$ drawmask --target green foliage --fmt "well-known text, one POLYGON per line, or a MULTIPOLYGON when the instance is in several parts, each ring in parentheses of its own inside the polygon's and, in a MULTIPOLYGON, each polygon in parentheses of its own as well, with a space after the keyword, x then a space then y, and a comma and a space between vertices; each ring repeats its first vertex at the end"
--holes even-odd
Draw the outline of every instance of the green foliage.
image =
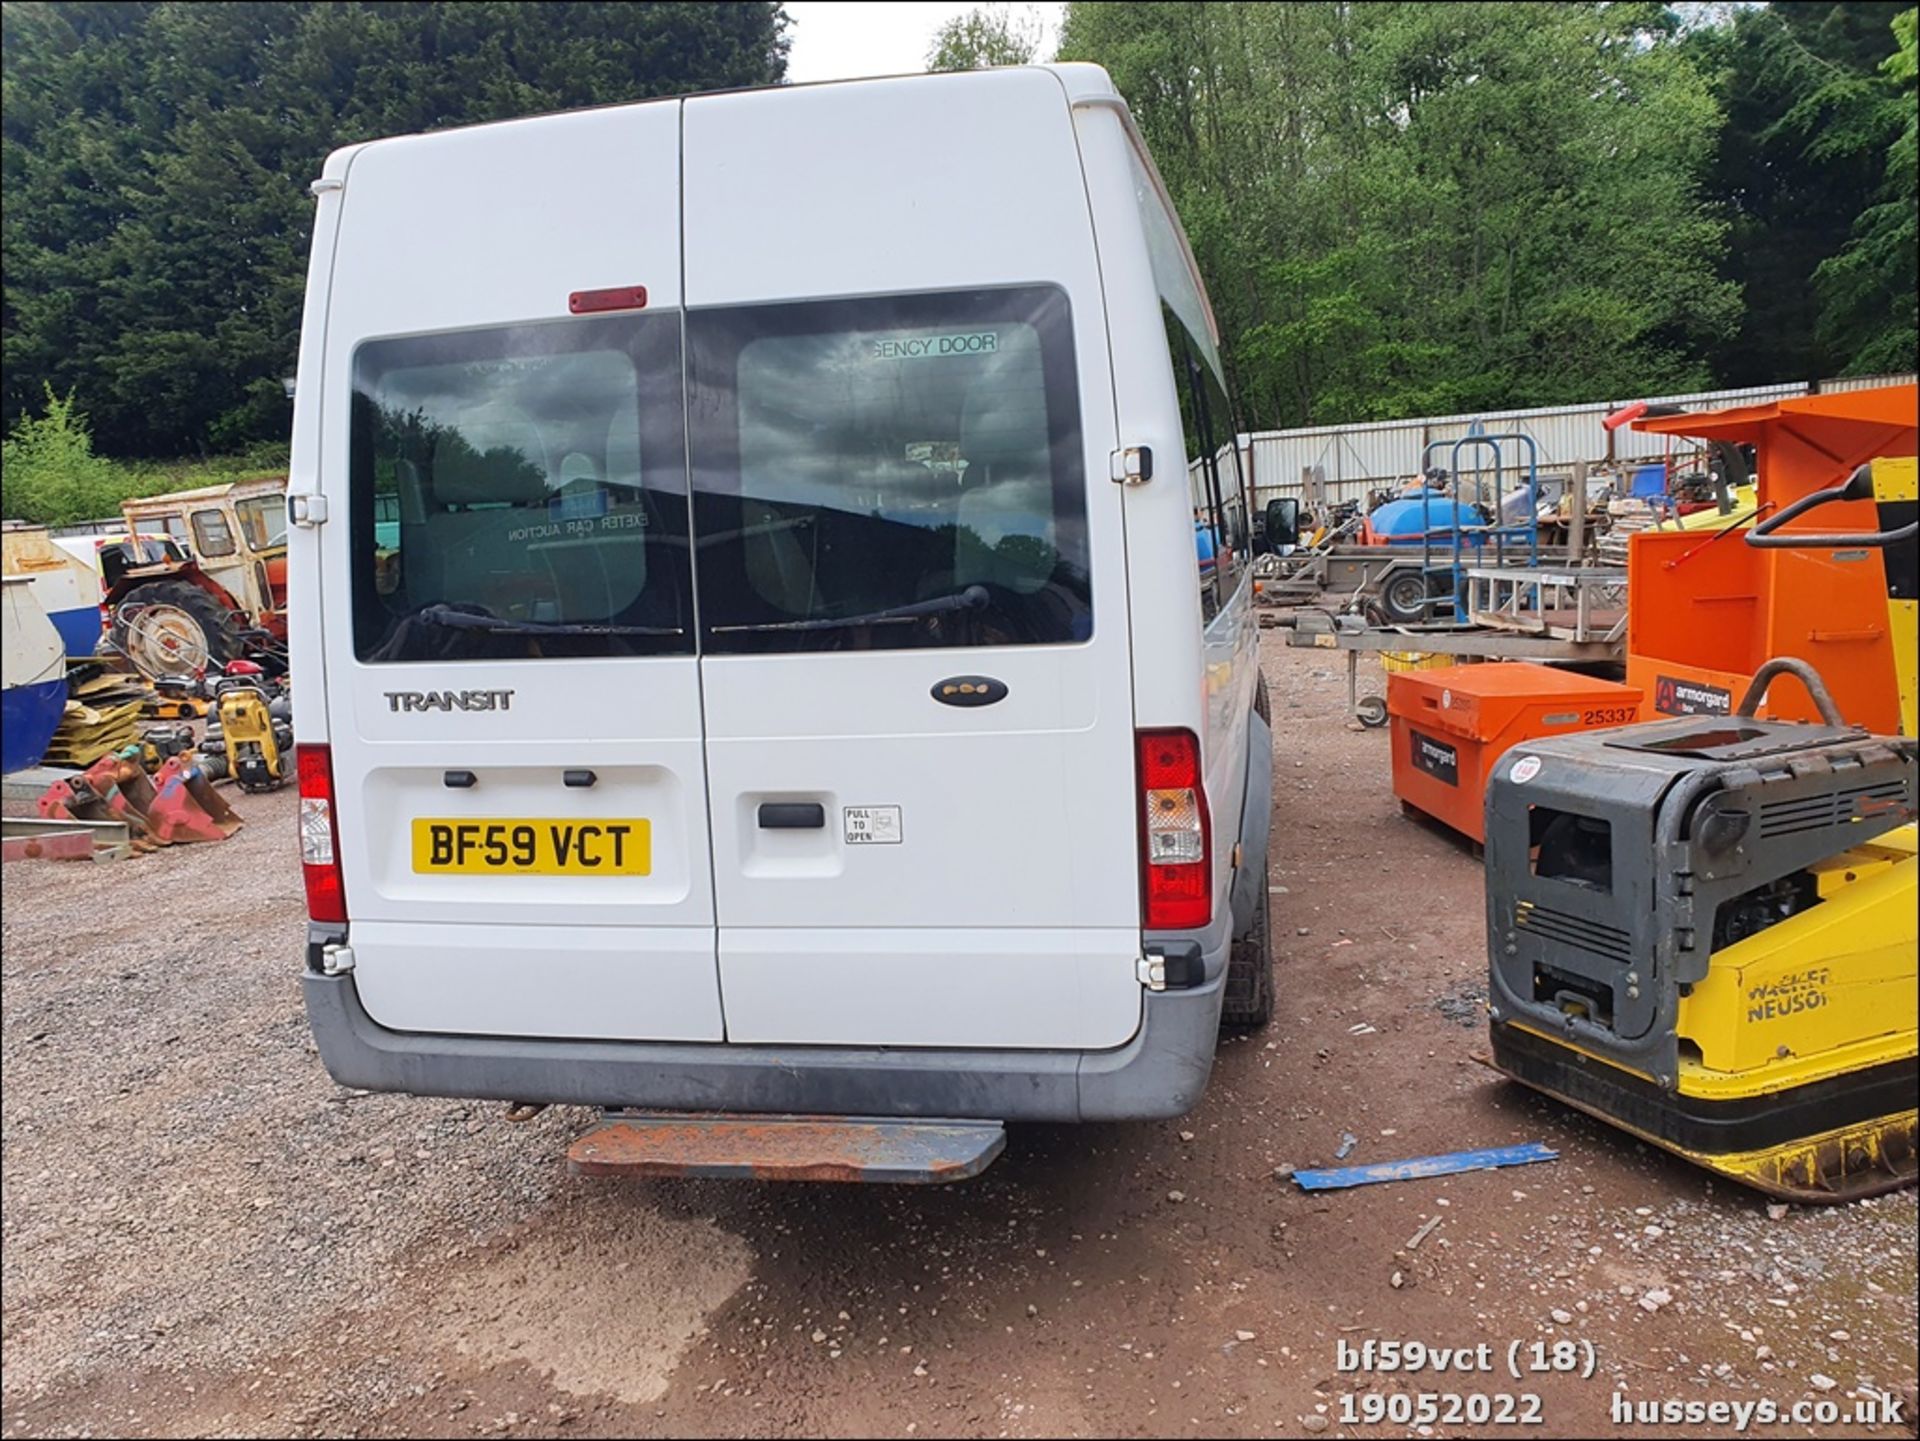
POLYGON ((182 454, 285 437, 290 412, 280 382, 294 366, 312 207, 305 189, 333 148, 381 136, 689 91, 776 83, 785 74, 785 15, 777 3, 591 3, 488 0, 393 3, 233 0, 228 3, 22 3, 0 10, 5 106, 0 114, 1 240, 5 254, 1 407, 9 427, 38 403, 44 386, 78 396, 107 455, 182 454))
POLYGON ((927 58, 927 70, 936 72, 959 71, 1030 64, 1036 57, 1041 37, 1041 23, 1029 8, 1016 14, 1003 5, 986 5, 974 9, 943 24, 937 32, 927 58))
POLYGON ((1891 134, 1878 200, 1855 219, 1846 249, 1818 265, 1813 277, 1827 305, 1821 317, 1821 337, 1849 355, 1848 373, 1870 374, 1907 369, 1915 363, 1916 334, 1920 334, 1920 268, 1915 261, 1920 252, 1920 140, 1917 135, 1916 77, 1920 72, 1916 41, 1920 12, 1910 8, 1890 22, 1898 47, 1881 65, 1880 92, 1871 107, 1877 122, 1870 127, 1868 144, 1891 134))
POLYGON ((1896 199, 1887 151, 1915 113, 1912 82, 1880 71, 1895 50, 1894 25, 1902 3, 1803 0, 1791 4, 1740 8, 1727 23, 1697 29, 1684 41, 1726 110, 1727 119, 1706 177, 1706 199, 1731 228, 1719 275, 1742 288, 1745 305, 1739 330, 1711 354, 1719 380, 1732 385, 1912 367, 1914 342, 1912 190, 1906 191, 1906 221, 1880 207, 1896 199))
POLYGON ((46 390, 44 416, 23 416, 0 445, 0 512, 10 517, 57 525, 110 514, 118 507, 120 478, 112 462, 94 454, 85 418, 77 413, 73 395, 56 395, 49 386, 46 390))
POLYGON ((1692 389, 1711 381, 1706 349, 1738 323, 1738 291, 1713 273, 1725 235, 1699 194, 1721 114, 1663 8, 1648 4, 1075 3, 1068 6, 1060 54, 1107 65, 1141 125, 1186 226, 1232 349, 1228 357, 1250 424, 1280 426, 1524 406, 1692 389))
POLYGON ((255 441, 241 454, 203 462, 120 462, 95 454, 86 418, 77 409, 73 394, 61 395, 46 387, 43 415, 22 414, 0 446, 0 512, 9 518, 56 526, 115 517, 124 499, 286 472, 286 442, 255 441))

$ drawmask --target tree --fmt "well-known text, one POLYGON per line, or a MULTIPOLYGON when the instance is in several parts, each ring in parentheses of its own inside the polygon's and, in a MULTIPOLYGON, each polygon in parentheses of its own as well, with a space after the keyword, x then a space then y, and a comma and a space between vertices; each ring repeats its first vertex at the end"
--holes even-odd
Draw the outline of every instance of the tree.
POLYGON ((1821 338, 1848 355, 1847 373, 1870 374, 1909 369, 1915 364, 1916 335, 1920 335, 1920 268, 1915 261, 1920 249, 1920 139, 1917 135, 1916 76, 1920 74, 1920 48, 1916 44, 1920 13, 1911 7, 1892 21, 1898 49, 1880 65, 1887 97, 1877 107, 1880 131, 1896 135, 1886 150, 1884 178, 1875 202, 1856 218, 1845 250, 1821 263, 1813 276, 1824 303, 1820 328, 1821 338))
POLYGON ((939 72, 1032 64, 1038 53, 1042 36, 1042 22, 1029 6, 1016 13, 1002 5, 989 5, 976 8, 943 24, 937 33, 927 58, 927 69, 939 72))
POLYGON ((1705 351, 1738 321, 1737 289, 1714 275, 1725 228, 1702 204, 1700 182, 1721 116, 1664 8, 1653 4, 1117 3, 1077 0, 1067 10, 1060 54, 1106 64, 1140 123, 1192 241, 1228 340, 1228 361, 1250 423, 1288 425, 1526 406, 1697 388, 1711 379, 1705 351))
POLYGON ((104 455, 180 454, 285 437, 289 416, 281 379, 293 372, 312 210, 306 187, 332 148, 381 136, 689 91, 773 84, 785 75, 785 15, 777 3, 532 3, 528 0, 413 3, 95 3, 8 3, 0 14, 5 71, 0 160, 6 199, 0 230, 5 257, 0 411, 8 428, 40 403, 45 387, 76 397, 104 455))
MULTIPOLYGON (((1898 241, 1883 229, 1844 265, 1836 261, 1887 177, 1882 158, 1914 107, 1910 82, 1903 117, 1896 84, 1880 78, 1879 68, 1895 51, 1892 23, 1902 4, 1801 0, 1794 4, 1740 8, 1728 20, 1692 31, 1684 42, 1714 86, 1727 117, 1705 178, 1705 199, 1730 225, 1719 276, 1742 288, 1744 307, 1739 328, 1710 354, 1720 382, 1737 386, 1831 375, 1854 364, 1876 330, 1873 311, 1898 314, 1898 241)), ((1888 368, 1911 366, 1913 325, 1909 279, 1905 360, 1888 368)), ((1911 228, 1903 251, 1912 277, 1911 228)))

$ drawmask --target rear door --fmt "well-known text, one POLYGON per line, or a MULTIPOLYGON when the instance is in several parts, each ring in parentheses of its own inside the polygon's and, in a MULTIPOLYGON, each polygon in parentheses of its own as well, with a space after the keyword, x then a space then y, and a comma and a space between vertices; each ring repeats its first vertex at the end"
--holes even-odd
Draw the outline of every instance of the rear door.
POLYGON ((331 513, 323 528, 329 730, 359 994, 373 1018, 397 1030, 716 1041, 722 1038, 687 536, 679 294, 677 103, 586 112, 372 145, 355 154, 347 171, 326 323, 322 471, 331 513))
POLYGON ((1065 94, 1043 71, 691 99, 685 108, 685 210, 692 459, 721 979, 729 1041, 957 1047, 1102 1048, 1123 1044, 1139 1027, 1139 915, 1126 600, 1119 489, 1107 479, 1114 415, 1093 239, 1065 94))

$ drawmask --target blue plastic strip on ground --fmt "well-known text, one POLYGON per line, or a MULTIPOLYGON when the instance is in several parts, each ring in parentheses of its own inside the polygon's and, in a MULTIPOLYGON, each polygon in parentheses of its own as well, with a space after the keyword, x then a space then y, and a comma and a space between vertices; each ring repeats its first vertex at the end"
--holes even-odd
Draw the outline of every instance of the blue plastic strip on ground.
POLYGON ((1361 1166, 1295 1172, 1292 1179, 1304 1190, 1329 1190, 1376 1183, 1415 1179, 1558 1159, 1558 1153, 1542 1143, 1535 1142, 1521 1145, 1455 1153, 1361 1166))

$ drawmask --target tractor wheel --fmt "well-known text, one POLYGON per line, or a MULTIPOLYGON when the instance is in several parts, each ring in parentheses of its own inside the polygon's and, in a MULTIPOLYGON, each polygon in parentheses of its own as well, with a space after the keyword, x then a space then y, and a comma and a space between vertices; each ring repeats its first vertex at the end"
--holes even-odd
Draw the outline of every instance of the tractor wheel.
POLYGON ((195 674, 241 656, 244 647, 233 617, 207 592, 189 582, 169 581, 138 586, 115 607, 112 626, 112 642, 144 674, 151 678, 195 674))
POLYGON ((1413 623, 1429 618, 1426 602, 1428 595, 1427 579, 1424 572, 1417 570, 1403 570, 1390 577, 1381 593, 1381 604, 1388 618, 1395 623, 1413 623))
POLYGON ((1267 1025, 1271 1017, 1274 1001, 1273 965, 1270 946, 1270 886, 1262 875, 1257 893, 1254 921, 1247 936, 1233 941, 1226 975, 1221 1024, 1224 1029, 1243 1031, 1257 1030, 1267 1025))

